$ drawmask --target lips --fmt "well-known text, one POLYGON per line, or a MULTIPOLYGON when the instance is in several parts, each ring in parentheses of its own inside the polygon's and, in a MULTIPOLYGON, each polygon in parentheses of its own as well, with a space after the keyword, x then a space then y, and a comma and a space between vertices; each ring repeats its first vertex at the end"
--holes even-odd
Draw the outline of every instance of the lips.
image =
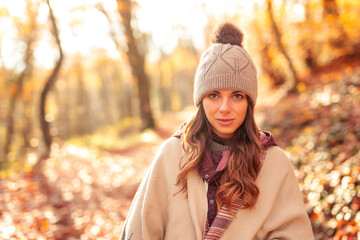
POLYGON ((234 119, 225 119, 220 118, 216 119, 220 125, 227 126, 233 123, 234 121, 234 119))

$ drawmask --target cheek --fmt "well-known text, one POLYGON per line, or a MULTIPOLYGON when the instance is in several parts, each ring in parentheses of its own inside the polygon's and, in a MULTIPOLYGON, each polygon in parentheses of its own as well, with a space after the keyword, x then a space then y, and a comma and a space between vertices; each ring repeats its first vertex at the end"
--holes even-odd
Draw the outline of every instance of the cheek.
POLYGON ((206 117, 208 121, 211 121, 211 112, 210 114, 209 109, 205 109, 204 107, 204 112, 206 117))
POLYGON ((210 103, 207 101, 203 101, 203 106, 206 117, 209 118, 209 117, 214 111, 214 105, 210 103))
POLYGON ((238 115, 242 116, 244 118, 244 120, 247 114, 247 106, 248 108, 247 104, 242 105, 239 109, 238 114, 238 115))

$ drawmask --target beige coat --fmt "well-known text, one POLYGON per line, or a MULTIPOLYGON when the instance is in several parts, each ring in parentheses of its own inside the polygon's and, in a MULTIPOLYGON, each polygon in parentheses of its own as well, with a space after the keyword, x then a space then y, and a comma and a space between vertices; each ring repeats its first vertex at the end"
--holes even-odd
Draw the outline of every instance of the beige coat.
MULTIPOLYGON (((207 185, 196 170, 188 176, 188 198, 183 194, 172 195, 180 189, 175 184, 179 166, 180 157, 184 155, 181 145, 181 140, 172 136, 162 144, 155 157, 135 196, 127 217, 120 239, 131 240, 155 240, 159 239, 176 240, 202 240, 207 216, 207 185)), ((260 190, 259 199, 253 209, 240 210, 220 239, 225 240, 278 239, 294 239, 303 240, 314 239, 309 219, 304 208, 302 196, 298 187, 296 178, 289 159, 279 147, 269 147, 263 166, 256 182, 260 190)))

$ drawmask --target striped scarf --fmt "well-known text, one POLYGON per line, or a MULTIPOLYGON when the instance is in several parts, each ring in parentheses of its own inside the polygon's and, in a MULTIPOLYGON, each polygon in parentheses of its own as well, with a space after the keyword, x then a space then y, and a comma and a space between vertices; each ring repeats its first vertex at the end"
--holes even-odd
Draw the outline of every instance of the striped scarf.
MULTIPOLYGON (((220 239, 223 234, 232 221, 234 217, 231 215, 229 210, 226 204, 223 204, 217 214, 210 228, 208 221, 206 225, 204 240, 215 240, 220 239)), ((241 204, 239 200, 237 200, 231 204, 231 208, 235 216, 241 207, 241 204)), ((261 166, 263 165, 266 155, 266 150, 263 150, 260 155, 261 166)))

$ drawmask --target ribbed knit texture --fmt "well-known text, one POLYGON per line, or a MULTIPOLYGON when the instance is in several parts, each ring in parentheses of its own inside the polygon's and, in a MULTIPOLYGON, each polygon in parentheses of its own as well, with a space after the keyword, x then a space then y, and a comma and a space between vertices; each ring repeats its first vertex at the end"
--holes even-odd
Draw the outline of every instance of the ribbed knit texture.
POLYGON ((209 142, 210 149, 214 151, 230 151, 231 149, 231 147, 227 145, 224 145, 215 141, 213 141, 213 140, 209 142))
POLYGON ((197 107, 205 95, 210 92, 217 90, 223 90, 227 89, 240 91, 248 95, 252 100, 255 106, 257 97, 258 85, 256 68, 251 58, 244 48, 236 45, 216 43, 209 47, 209 48, 202 56, 198 67, 196 73, 194 85, 194 102, 197 107))

